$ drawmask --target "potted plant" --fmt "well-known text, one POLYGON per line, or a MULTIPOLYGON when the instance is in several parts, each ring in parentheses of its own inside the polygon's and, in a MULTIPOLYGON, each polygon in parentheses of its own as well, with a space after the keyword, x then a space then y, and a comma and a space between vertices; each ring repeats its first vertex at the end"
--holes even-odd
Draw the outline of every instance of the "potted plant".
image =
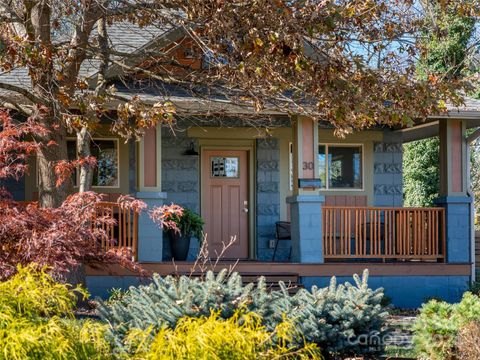
POLYGON ((171 214, 170 220, 174 225, 167 230, 167 234, 169 238, 172 255, 175 260, 183 261, 187 259, 191 238, 191 237, 195 237, 202 241, 204 220, 200 216, 193 211, 187 208, 183 208, 183 210, 180 214, 176 213, 171 214))

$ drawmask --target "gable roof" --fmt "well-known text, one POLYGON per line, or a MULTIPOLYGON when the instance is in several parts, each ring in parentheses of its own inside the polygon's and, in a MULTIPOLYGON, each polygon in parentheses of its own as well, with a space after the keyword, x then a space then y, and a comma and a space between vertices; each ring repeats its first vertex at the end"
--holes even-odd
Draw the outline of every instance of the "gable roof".
MULTIPOLYGON (((153 104, 161 100, 169 100, 175 103, 180 112, 208 114, 217 112, 233 114, 238 113, 253 113, 252 107, 245 105, 234 104, 223 96, 209 92, 209 96, 199 97, 195 96, 181 88, 162 83, 158 86, 144 85, 126 87, 116 80, 126 73, 124 68, 117 64, 111 64, 108 69, 107 78, 114 82, 118 90, 117 94, 122 97, 128 99, 138 96, 145 102, 153 104)), ((126 22, 116 22, 108 26, 107 32, 111 48, 118 53, 129 53, 128 58, 113 54, 111 58, 128 66, 138 65, 156 50, 164 48, 185 36, 184 28, 171 25, 159 26, 140 26, 126 22)), ((465 98, 465 105, 458 107, 447 105, 447 114, 440 116, 432 116, 432 118, 449 117, 472 119, 480 119, 480 100, 465 98)), ((0 82, 15 85, 27 89, 31 86, 27 68, 16 68, 6 72, 0 73, 0 82)), ((91 89, 95 88, 97 75, 99 70, 100 60, 88 59, 82 63, 79 76, 85 78, 91 89)), ((21 94, 0 88, 0 100, 17 101, 26 101, 21 94)), ((260 113, 278 115, 285 113, 272 108, 268 108, 260 113)), ((305 51, 312 52, 312 46, 307 42, 305 51)), ((91 37, 97 36, 96 27, 92 32, 91 37)), ((115 108, 117 102, 113 101, 110 105, 115 108)), ((66 34, 63 39, 67 39, 66 34)))
MULTIPOLYGON (((117 52, 134 54, 149 46, 168 34, 172 30, 171 26, 160 27, 152 26, 139 27, 138 25, 122 22, 117 22, 108 26, 107 33, 111 48, 117 52)), ((31 85, 30 79, 27 68, 14 68, 14 69, 0 73, 0 82, 18 86, 28 89, 31 85)), ((87 59, 82 63, 79 74, 83 78, 90 79, 95 78, 99 70, 100 61, 95 59, 87 59)), ((0 89, 0 96, 10 99, 16 99, 16 93, 4 89, 0 89)), ((66 38, 67 34, 57 34, 58 39, 66 38)), ((97 33, 96 28, 92 31, 91 38, 95 37, 97 33)), ((122 56, 111 56, 116 60, 122 60, 122 56)))

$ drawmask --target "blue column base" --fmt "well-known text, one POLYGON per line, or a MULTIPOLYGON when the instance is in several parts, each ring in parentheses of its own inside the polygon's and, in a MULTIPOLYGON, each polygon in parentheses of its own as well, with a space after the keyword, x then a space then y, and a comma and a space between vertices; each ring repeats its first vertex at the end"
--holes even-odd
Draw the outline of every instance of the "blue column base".
MULTIPOLYGON (((153 222, 145 210, 139 217, 138 230, 138 262, 150 262, 157 263, 162 262, 163 254, 163 232, 158 225, 153 222)), ((149 209, 155 206, 162 206, 167 196, 166 193, 160 192, 136 192, 136 198, 143 201, 147 204, 149 209)))
POLYGON ((286 198, 290 206, 292 246, 292 261, 300 263, 323 263, 322 219, 322 205, 325 200, 324 196, 316 195, 299 195, 286 198))
POLYGON ((472 235, 471 230, 471 208, 472 198, 463 196, 458 197, 452 196, 437 198, 434 203, 445 208, 446 218, 446 227, 447 259, 447 263, 469 263, 472 261, 471 256, 471 239, 472 235))

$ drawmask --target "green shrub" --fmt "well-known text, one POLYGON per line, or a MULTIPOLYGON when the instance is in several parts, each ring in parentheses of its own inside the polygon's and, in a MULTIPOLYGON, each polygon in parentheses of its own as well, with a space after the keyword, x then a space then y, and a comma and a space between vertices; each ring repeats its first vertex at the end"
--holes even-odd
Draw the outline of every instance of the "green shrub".
MULTIPOLYGON (((432 300, 423 306, 414 328, 414 342, 417 352, 420 356, 435 360, 451 359, 457 357, 457 342, 460 331, 470 323, 480 321, 480 297, 468 292, 463 297, 461 302, 457 304, 449 304, 442 301, 432 300)), ((467 340, 463 339, 464 343, 467 340)))
POLYGON ((380 290, 372 291, 367 285, 368 273, 364 274, 363 278, 355 277, 356 284, 337 285, 334 277, 329 287, 323 289, 313 288, 311 293, 302 288, 295 296, 290 296, 283 283, 280 283, 281 291, 268 291, 265 280, 260 278, 257 285, 251 284, 243 286, 241 276, 236 273, 227 276, 227 271, 222 271, 216 276, 211 272, 207 273, 205 279, 169 276, 164 278, 154 275, 152 284, 130 288, 128 293, 118 301, 101 303, 98 309, 101 318, 110 325, 111 334, 117 346, 121 347, 128 332, 132 329, 150 330, 155 333, 166 327, 175 329, 181 317, 207 317, 213 310, 222 319, 230 319, 239 309, 258 314, 267 330, 272 332, 285 318, 297 328, 292 341, 300 345, 306 342, 313 343, 333 354, 347 355, 356 354, 375 354, 383 350, 381 345, 362 343, 360 339, 367 340, 381 336, 387 314, 381 304, 384 293, 380 290))
POLYGON ((204 279, 184 276, 178 277, 168 276, 163 278, 155 274, 151 284, 132 287, 119 301, 101 302, 98 307, 98 313, 103 320, 111 325, 112 333, 119 344, 131 328, 146 329, 153 325, 154 332, 165 326, 174 328, 181 317, 192 317, 209 316, 211 311, 218 311, 220 317, 224 319, 232 317, 236 310, 243 309, 256 313, 266 320, 269 330, 273 329, 282 318, 282 309, 286 306, 279 303, 288 302, 288 293, 285 289, 286 296, 283 292, 268 293, 266 282, 262 278, 255 287, 254 283, 243 286, 241 276, 236 273, 229 276, 225 270, 215 276, 212 272, 208 272, 204 279), (275 322, 269 321, 276 315, 275 322))
POLYGON ((454 320, 455 305, 453 305, 435 300, 432 300, 423 306, 414 327, 414 344, 417 352, 420 356, 433 359, 431 360, 448 359, 452 355, 455 342, 455 338, 458 330, 457 325, 454 320))
POLYGON ((107 326, 89 320, 81 322, 74 320, 73 311, 78 295, 86 295, 85 291, 79 288, 71 290, 67 285, 56 283, 44 268, 39 268, 35 265, 30 265, 24 268, 18 266, 18 273, 7 281, 0 283, 0 359, 105 359, 109 358, 110 348, 109 344, 105 339, 107 326))
POLYGON ((331 278, 330 286, 322 289, 313 286, 311 293, 305 290, 300 291, 292 299, 300 311, 294 320, 298 327, 306 336, 307 341, 317 343, 323 349, 332 354, 337 354, 341 356, 350 355, 377 355, 385 350, 382 339, 387 333, 385 323, 388 313, 382 303, 384 294, 382 289, 373 290, 368 287, 368 272, 364 272, 363 278, 354 275, 355 286, 349 283, 338 285, 335 277, 331 278))
POLYGON ((312 344, 306 344, 299 350, 296 345, 292 345, 292 334, 295 330, 291 324, 287 322, 280 323, 272 332, 268 332, 265 327, 261 325, 261 318, 253 313, 242 314, 240 311, 236 311, 233 316, 225 320, 220 318, 218 313, 213 313, 208 317, 193 318, 189 317, 184 317, 179 320, 175 329, 163 328, 156 332, 150 327, 144 330, 136 329, 131 329, 125 339, 126 347, 132 355, 132 359, 181 359, 204 360, 211 359, 219 360, 226 359, 231 360, 280 359, 321 359, 322 357, 316 345, 312 344))

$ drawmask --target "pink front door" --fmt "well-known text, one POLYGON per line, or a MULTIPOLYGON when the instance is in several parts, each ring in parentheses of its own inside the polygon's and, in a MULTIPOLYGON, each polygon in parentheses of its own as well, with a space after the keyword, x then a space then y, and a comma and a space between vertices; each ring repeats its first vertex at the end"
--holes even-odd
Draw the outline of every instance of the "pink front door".
POLYGON ((235 241, 222 256, 223 259, 248 259, 248 199, 248 163, 247 150, 203 150, 201 175, 202 183, 202 216, 205 222, 205 231, 207 238, 210 257, 216 258, 220 255, 223 245, 229 243, 231 238, 235 236, 235 241))

